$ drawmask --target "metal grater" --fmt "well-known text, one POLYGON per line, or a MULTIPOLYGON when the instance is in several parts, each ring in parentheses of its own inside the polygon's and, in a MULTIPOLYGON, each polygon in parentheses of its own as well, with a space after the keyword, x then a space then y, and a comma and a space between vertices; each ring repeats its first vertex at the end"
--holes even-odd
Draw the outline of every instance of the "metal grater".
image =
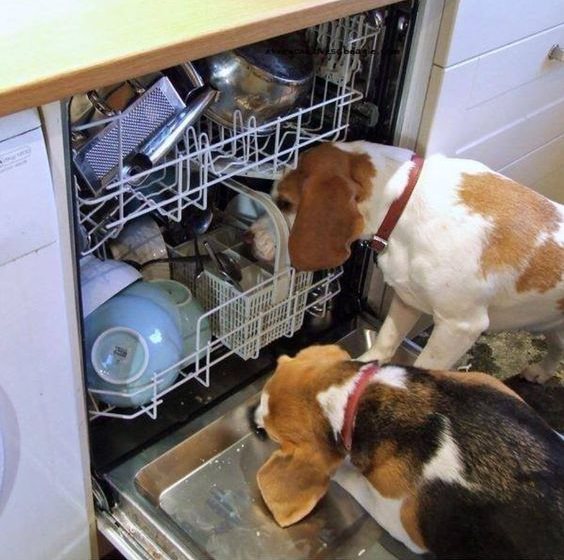
POLYGON ((76 152, 74 160, 79 176, 96 194, 112 180, 118 171, 120 159, 124 160, 131 155, 158 129, 164 124, 185 105, 167 77, 162 77, 157 82, 126 109, 121 115, 76 152), (119 137, 121 131, 121 155, 119 149, 119 137))

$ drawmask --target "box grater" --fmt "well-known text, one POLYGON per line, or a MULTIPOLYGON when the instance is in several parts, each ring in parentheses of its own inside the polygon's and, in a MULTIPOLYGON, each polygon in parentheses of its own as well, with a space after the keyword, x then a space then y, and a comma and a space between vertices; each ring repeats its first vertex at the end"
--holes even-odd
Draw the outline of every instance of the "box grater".
POLYGON ((79 176, 95 194, 99 194, 100 190, 110 183, 118 171, 119 163, 131 155, 158 129, 180 110, 186 106, 167 77, 162 77, 135 101, 121 114, 81 148, 77 152, 73 159, 79 176), (120 148, 120 133, 121 135, 121 152, 120 148))

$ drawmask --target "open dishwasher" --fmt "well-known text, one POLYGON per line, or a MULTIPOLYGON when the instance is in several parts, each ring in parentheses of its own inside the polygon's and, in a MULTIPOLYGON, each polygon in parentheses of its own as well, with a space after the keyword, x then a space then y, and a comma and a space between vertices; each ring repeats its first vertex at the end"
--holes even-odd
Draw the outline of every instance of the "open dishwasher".
MULTIPOLYGON (((223 72, 244 60, 246 68, 265 62, 247 47, 177 67, 69 99, 68 109, 79 277, 82 287, 83 337, 95 498, 100 531, 128 558, 336 558, 369 555, 380 558, 412 558, 412 554, 387 535, 345 490, 334 482, 326 498, 306 520, 287 530, 275 526, 261 500, 255 481, 256 471, 272 450, 272 444, 258 440, 245 418, 280 354, 293 353, 314 342, 339 342, 355 357, 371 346, 379 322, 368 304, 368 288, 375 266, 369 249, 358 244, 344 268, 309 274, 292 269, 287 250, 288 225, 268 195, 273 180, 296 164, 299 153, 318 142, 363 139, 392 142, 416 3, 408 1, 333 21, 267 43, 264 55, 281 55, 298 63, 286 74, 304 86, 297 93, 278 90, 269 114, 259 112, 268 102, 243 102, 225 116, 224 85, 214 71, 229 58, 223 72), (268 220, 276 241, 271 262, 257 260, 244 236, 256 219, 268 220), (159 324, 159 337, 147 333, 154 324, 159 324), (111 278, 112 292, 100 279, 111 278)), ((418 348, 406 342, 397 360, 409 364, 418 348)))

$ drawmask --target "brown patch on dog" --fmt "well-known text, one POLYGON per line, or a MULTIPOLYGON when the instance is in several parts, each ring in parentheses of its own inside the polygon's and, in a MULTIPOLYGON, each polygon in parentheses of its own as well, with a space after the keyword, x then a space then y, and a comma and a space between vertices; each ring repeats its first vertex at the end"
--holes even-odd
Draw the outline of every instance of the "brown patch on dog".
POLYGON ((305 180, 313 175, 320 176, 334 176, 343 175, 349 177, 358 184, 356 200, 360 203, 370 196, 372 189, 372 181, 376 175, 376 171, 368 154, 357 154, 344 151, 331 144, 325 143, 307 151, 300 156, 297 168, 287 173, 281 180, 278 186, 278 196, 282 199, 297 207, 300 201, 305 180))
POLYGON ((557 301, 557 306, 560 311, 564 314, 564 298, 561 298, 561 299, 557 301))
POLYGON ((269 413, 263 420, 270 436, 282 443, 286 441, 296 442, 301 441, 309 442, 313 436, 321 442, 325 439, 327 422, 315 396, 332 385, 342 383, 357 373, 358 369, 350 359, 350 354, 335 345, 314 345, 302 350, 293 358, 283 355, 278 358, 278 365, 274 374, 265 385, 264 389, 269 395, 269 413), (309 418, 308 423, 304 425, 304 418, 309 418))
POLYGON ((400 389, 379 383, 372 384, 364 394, 370 395, 372 391, 377 392, 378 405, 383 414, 393 418, 395 423, 401 423, 401 425, 414 426, 422 424, 426 419, 434 410, 434 402, 436 394, 433 388, 422 383, 410 382, 407 389, 400 389))
POLYGON ((526 268, 519 277, 516 284, 517 292, 534 291, 543 293, 555 287, 561 280, 564 273, 564 246, 561 246, 552 239, 548 239, 536 249, 526 268))
POLYGON ((421 533, 418 516, 418 499, 414 496, 410 496, 405 499, 401 507, 400 514, 400 518, 402 525, 413 542, 420 548, 426 550, 427 548, 421 533))
POLYGON ((308 347, 292 359, 287 356, 281 356, 274 374, 264 387, 269 396, 268 414, 262 419, 269 436, 280 444, 280 449, 274 452, 257 473, 257 482, 264 500, 277 522, 284 527, 297 522, 310 512, 326 492, 332 475, 344 458, 344 454, 329 439, 330 427, 316 398, 317 394, 332 385, 342 383, 359 370, 351 361, 349 354, 336 345, 308 347))
POLYGON ((415 477, 414 470, 414 466, 406 456, 399 455, 395 443, 388 441, 384 441, 376 450, 372 458, 372 470, 366 474, 367 478, 380 494, 385 497, 395 499, 400 498, 412 492, 415 477))
POLYGON ((351 153, 341 150, 331 144, 323 144, 308 151, 300 157, 297 169, 290 172, 278 184, 278 204, 282 209, 296 212, 296 217, 290 234, 289 247, 292 264, 300 270, 317 270, 341 265, 350 256, 350 244, 362 235, 364 228, 364 220, 358 209, 358 204, 365 200, 370 196, 376 171, 368 155, 351 153))
POLYGON ((499 380, 490 375, 479 372, 465 372, 443 371, 429 371, 430 375, 438 379, 446 379, 460 383, 489 387, 522 401, 523 399, 511 389, 499 380))
POLYGON ((283 178, 278 185, 278 197, 275 201, 281 210, 289 210, 295 212, 298 206, 301 196, 301 187, 304 176, 302 172, 298 168, 287 173, 283 178))
MULTIPOLYGON (((535 253, 538 235, 554 233, 559 226, 559 217, 557 209, 549 200, 530 189, 493 172, 473 174, 464 174, 459 192, 460 199, 470 210, 491 220, 493 227, 481 257, 481 269, 484 277, 507 268, 519 269, 525 266, 535 253)), ((542 253, 539 260, 547 257, 542 253)))

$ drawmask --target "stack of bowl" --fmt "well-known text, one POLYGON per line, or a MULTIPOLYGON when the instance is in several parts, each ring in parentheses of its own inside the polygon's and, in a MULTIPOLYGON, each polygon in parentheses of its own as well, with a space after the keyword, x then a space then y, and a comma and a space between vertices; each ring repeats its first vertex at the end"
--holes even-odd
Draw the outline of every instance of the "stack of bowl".
POLYGON ((174 383, 178 376, 180 367, 188 366, 196 360, 198 349, 201 356, 211 337, 209 326, 205 317, 198 321, 204 312, 186 287, 174 281, 145 282, 138 279, 135 269, 117 261, 101 261, 92 257, 86 257, 86 262, 81 261, 81 267, 86 357, 86 376, 89 389, 98 400, 117 407, 137 407, 148 403, 174 383), (100 274, 93 274, 95 268, 100 274))

